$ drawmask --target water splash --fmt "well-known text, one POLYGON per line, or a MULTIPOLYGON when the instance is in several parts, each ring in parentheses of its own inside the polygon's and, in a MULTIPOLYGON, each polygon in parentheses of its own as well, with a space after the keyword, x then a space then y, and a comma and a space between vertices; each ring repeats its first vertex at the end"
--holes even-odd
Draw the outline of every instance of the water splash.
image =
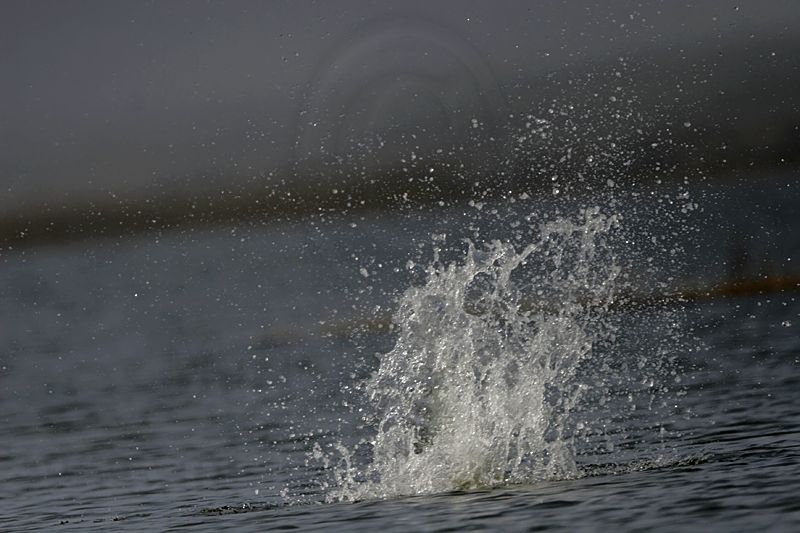
POLYGON ((379 369, 364 383, 363 390, 375 413, 366 419, 374 429, 374 437, 349 450, 339 443, 335 453, 326 454, 318 446, 313 454, 334 472, 335 482, 327 497, 333 501, 389 497, 575 477, 581 474, 576 464, 574 412, 588 386, 576 377, 583 362, 589 360, 598 346, 614 342, 621 320, 612 310, 626 290, 624 270, 613 244, 620 231, 621 217, 605 215, 597 207, 581 210, 576 218, 562 218, 541 224, 534 240, 521 250, 506 242, 494 241, 484 247, 468 242, 463 260, 445 264, 436 253, 424 284, 409 288, 401 298, 394 320, 399 332, 394 348, 381 356, 379 369))

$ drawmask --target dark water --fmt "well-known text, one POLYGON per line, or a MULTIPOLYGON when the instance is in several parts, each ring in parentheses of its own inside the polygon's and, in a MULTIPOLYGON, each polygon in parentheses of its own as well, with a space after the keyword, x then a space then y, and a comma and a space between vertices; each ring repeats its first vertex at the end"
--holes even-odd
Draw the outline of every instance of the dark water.
MULTIPOLYGON (((793 179, 761 179, 742 184, 721 184, 691 191, 701 209, 657 224, 659 235, 674 235, 685 245, 678 261, 635 242, 627 250, 638 266, 646 256, 658 256, 658 277, 667 289, 716 286, 737 278, 784 280, 779 283, 734 294, 720 291, 699 299, 615 310, 630 332, 602 349, 623 362, 657 321, 674 320, 671 340, 654 336, 648 347, 662 341, 676 359, 656 375, 661 409, 629 408, 620 390, 600 407, 580 404, 576 410, 609 420, 606 434, 593 434, 575 445, 579 475, 490 488, 347 503, 324 503, 329 472, 308 456, 315 443, 349 442, 371 431, 358 414, 357 396, 342 392, 377 369, 377 354, 391 350, 395 337, 387 318, 406 287, 423 282, 420 272, 407 268, 407 261, 429 262, 432 232, 482 239, 497 234, 522 241, 527 237, 511 224, 531 210, 499 200, 477 208, 463 205, 394 214, 356 214, 252 227, 227 227, 5 251, 0 262, 0 530, 69 529, 79 530, 192 528, 451 530, 478 529, 650 529, 798 530, 800 523, 800 292, 788 281, 800 271, 800 190, 793 179)), ((644 293, 659 287, 643 274, 635 281, 644 293)), ((621 363, 613 372, 636 372, 621 363)))

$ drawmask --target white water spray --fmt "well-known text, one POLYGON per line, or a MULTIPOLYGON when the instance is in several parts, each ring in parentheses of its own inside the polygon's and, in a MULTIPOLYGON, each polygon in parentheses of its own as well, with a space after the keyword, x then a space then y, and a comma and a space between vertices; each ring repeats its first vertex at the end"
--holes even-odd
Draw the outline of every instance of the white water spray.
POLYGON ((617 326, 610 309, 622 288, 621 269, 610 241, 619 230, 620 220, 593 208, 582 210, 576 219, 563 218, 541 225, 536 240, 520 250, 497 240, 482 248, 469 243, 463 262, 441 264, 437 252, 423 285, 409 288, 401 298, 394 320, 399 332, 394 348, 381 356, 379 368, 363 387, 373 410, 374 439, 361 444, 372 451, 366 464, 358 464, 354 452, 339 445, 335 454, 325 454, 318 448, 314 454, 332 467, 337 483, 328 493, 329 500, 355 500, 437 492, 578 476, 570 417, 586 385, 575 381, 580 363, 590 357, 597 343, 613 340, 617 326))

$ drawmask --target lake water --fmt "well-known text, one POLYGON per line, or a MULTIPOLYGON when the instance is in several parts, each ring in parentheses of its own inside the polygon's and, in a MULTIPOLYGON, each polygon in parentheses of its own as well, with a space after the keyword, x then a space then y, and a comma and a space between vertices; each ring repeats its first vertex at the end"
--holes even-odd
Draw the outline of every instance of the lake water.
POLYGON ((800 291, 800 186, 793 176, 687 186, 674 184, 567 201, 521 197, 385 212, 327 213, 300 220, 191 229, 2 251, 0 267, 0 530, 219 529, 539 530, 543 529, 800 530, 800 291))

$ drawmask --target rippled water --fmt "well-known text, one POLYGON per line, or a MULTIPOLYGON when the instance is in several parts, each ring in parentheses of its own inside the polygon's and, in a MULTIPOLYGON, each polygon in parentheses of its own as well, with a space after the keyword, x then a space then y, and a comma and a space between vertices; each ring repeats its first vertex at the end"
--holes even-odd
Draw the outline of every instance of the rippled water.
MULTIPOLYGON (((0 530, 54 529, 288 528, 477 529, 591 529, 614 525, 632 529, 797 529, 800 525, 800 395, 800 301, 791 280, 800 263, 800 195, 794 179, 775 179, 691 189, 667 186, 650 200, 635 192, 593 212, 599 217, 621 216, 618 230, 605 223, 587 240, 557 242, 548 257, 564 253, 573 259, 517 274, 544 291, 531 299, 531 285, 497 283, 510 262, 542 240, 543 233, 587 226, 578 209, 594 206, 578 199, 569 206, 519 198, 403 212, 325 216, 261 227, 222 227, 3 252, 0 261, 0 530), (486 342, 471 362, 487 363, 500 350, 509 381, 457 382, 446 402, 424 390, 401 395, 393 380, 419 382, 428 375, 415 358, 444 356, 435 346, 453 348, 444 370, 463 360, 465 340, 486 342), (437 308, 413 307, 445 286, 447 269, 470 300, 452 319, 435 321, 437 308), (739 291, 686 292, 685 301, 642 298, 679 289, 719 286, 732 279, 765 277, 781 282, 739 291), (407 407, 398 439, 380 448, 378 421, 394 407, 407 407), (522 355, 549 351, 556 357, 579 355, 560 368, 520 364, 522 355), (408 309, 433 313, 420 331, 413 329, 408 309), (541 328, 568 317, 574 325, 548 337, 541 328), (556 371, 537 386, 526 386, 537 367, 556 371), (416 417, 415 408, 438 406, 438 417, 416 417), (521 438, 510 453, 496 455, 497 446, 521 438), (580 256, 587 243, 597 243, 597 257, 580 256), (481 264, 489 279, 466 275, 481 264), (466 405, 476 409, 474 419, 462 415, 466 405), (352 461, 350 471, 338 463, 345 455, 352 461), (466 443, 469 452, 454 453, 452 447, 466 443), (336 481, 343 471, 353 474, 349 482, 336 481), (473 242, 473 267, 464 237, 473 242), (386 460, 399 457, 407 463, 387 466, 386 460), (703 209, 680 211, 695 200, 703 209), (469 440, 487 430, 489 441, 469 440), (511 329, 491 337, 494 325, 511 329), (476 470, 475 457, 491 460, 476 470)), ((435 374, 447 389, 454 376, 435 374)))

